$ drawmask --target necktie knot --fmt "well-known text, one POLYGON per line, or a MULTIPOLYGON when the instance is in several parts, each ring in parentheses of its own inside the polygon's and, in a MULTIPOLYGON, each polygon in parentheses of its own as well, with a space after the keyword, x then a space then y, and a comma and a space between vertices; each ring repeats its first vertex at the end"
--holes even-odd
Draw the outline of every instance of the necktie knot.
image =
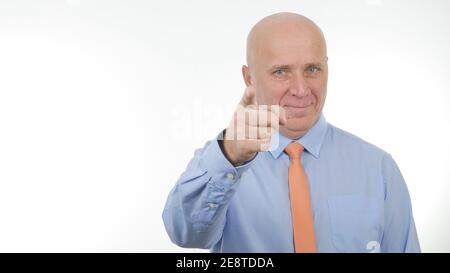
POLYGON ((288 154, 291 159, 300 159, 301 153, 303 152, 304 148, 302 145, 296 142, 288 144, 284 151, 288 154))

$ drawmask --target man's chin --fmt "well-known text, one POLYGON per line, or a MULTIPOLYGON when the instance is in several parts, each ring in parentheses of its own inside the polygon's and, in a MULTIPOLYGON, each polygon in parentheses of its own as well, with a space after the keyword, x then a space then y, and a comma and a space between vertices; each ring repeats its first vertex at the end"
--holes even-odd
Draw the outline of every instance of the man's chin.
POLYGON ((297 139, 303 136, 312 126, 310 119, 310 117, 306 116, 304 117, 292 117, 288 118, 287 123, 279 127, 281 133, 286 136, 292 139, 297 139))
POLYGON ((307 115, 303 116, 291 117, 287 119, 287 123, 285 125, 287 129, 294 131, 302 131, 307 130, 311 127, 312 123, 311 121, 312 119, 310 115, 307 115))

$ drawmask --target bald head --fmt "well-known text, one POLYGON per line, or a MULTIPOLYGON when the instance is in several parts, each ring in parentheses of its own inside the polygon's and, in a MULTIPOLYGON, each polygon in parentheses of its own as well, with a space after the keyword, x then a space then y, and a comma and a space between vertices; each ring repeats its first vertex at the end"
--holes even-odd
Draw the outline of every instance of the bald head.
POLYGON ((326 56, 326 44, 324 36, 320 28, 312 21, 306 17, 299 14, 286 12, 282 12, 267 16, 254 25, 247 37, 247 64, 250 68, 254 60, 258 57, 258 53, 264 50, 264 46, 271 42, 278 40, 282 42, 286 39, 294 37, 305 42, 312 43, 323 51, 323 55, 326 56))

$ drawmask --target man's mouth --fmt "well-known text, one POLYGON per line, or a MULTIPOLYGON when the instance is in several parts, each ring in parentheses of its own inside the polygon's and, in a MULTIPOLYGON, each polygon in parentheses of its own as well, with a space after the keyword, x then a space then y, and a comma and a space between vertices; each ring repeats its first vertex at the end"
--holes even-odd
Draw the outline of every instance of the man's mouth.
POLYGON ((309 111, 309 107, 313 105, 313 103, 308 103, 310 104, 296 105, 288 105, 282 106, 285 108, 286 112, 287 118, 296 118, 307 116, 309 111))
POLYGON ((309 107, 311 105, 301 106, 295 106, 287 105, 283 107, 288 108, 300 108, 300 109, 309 107))
POLYGON ((289 105, 289 104, 284 106, 284 107, 293 108, 306 108, 312 105, 313 104, 311 101, 310 103, 301 105, 289 105))

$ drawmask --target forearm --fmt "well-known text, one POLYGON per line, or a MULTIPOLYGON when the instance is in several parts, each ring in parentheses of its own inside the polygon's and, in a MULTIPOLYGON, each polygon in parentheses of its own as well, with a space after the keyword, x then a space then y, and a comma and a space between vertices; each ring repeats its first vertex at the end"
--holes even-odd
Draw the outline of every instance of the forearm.
POLYGON ((224 225, 226 221, 225 217, 227 208, 230 201, 239 184, 240 176, 245 169, 249 167, 249 164, 243 165, 236 168, 229 162, 223 154, 220 148, 217 140, 212 140, 206 144, 204 148, 196 151, 195 155, 169 195, 163 214, 163 217, 167 232, 174 243, 182 247, 201 248, 210 248, 221 238, 224 225))

